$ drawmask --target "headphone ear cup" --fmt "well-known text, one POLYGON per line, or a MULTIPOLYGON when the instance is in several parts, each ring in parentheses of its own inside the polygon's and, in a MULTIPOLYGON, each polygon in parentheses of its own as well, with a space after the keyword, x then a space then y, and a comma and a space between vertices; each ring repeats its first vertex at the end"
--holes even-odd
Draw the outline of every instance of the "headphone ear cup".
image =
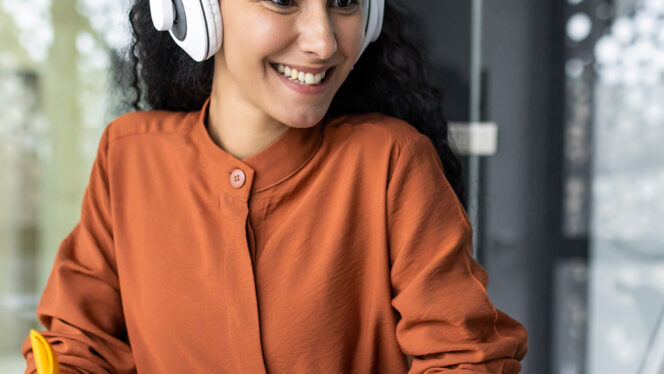
POLYGON ((376 41, 382 32, 382 28, 384 20, 385 4, 385 0, 376 0, 376 21, 373 35, 371 40, 376 41))
POLYGON ((368 31, 366 37, 371 42, 377 40, 382 30, 383 19, 384 17, 384 12, 385 0, 370 0, 370 5, 368 21, 367 28, 368 31))
POLYGON ((370 43, 378 39, 382 29, 383 17, 385 0, 370 0, 368 1, 363 1, 363 13, 367 14, 365 26, 365 37, 363 46, 359 54, 356 59, 355 64, 358 60, 370 43))
POLYGON ((168 31, 175 43, 180 47, 194 60, 200 62, 208 59, 213 56, 220 50, 223 37, 223 33, 219 0, 150 0, 150 9, 154 27, 160 31, 168 31))
POLYGON ((207 29, 209 40, 209 50, 205 59, 207 59, 215 55, 220 50, 223 39, 223 28, 219 0, 200 0, 206 13, 206 17, 205 18, 208 25, 207 29))
POLYGON ((169 0, 150 0, 150 6, 151 18, 153 22, 154 27, 159 31, 166 31, 172 28, 174 23, 175 15, 175 5, 169 0))

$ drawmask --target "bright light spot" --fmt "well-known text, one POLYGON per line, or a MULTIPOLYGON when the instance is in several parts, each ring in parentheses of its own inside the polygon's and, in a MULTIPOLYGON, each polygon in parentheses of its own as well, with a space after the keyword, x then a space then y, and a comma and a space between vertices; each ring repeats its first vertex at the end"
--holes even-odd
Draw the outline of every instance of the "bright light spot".
POLYGON ((612 38, 608 37, 602 37, 595 45, 594 51, 598 62, 604 65, 609 65, 618 60, 620 53, 620 47, 616 40, 612 38))
POLYGON ((578 78, 583 74, 584 66, 583 61, 577 58, 573 58, 569 60, 568 60, 565 66, 565 70, 567 75, 571 78, 578 78))
POLYGON ((77 35, 76 42, 77 49, 79 53, 84 55, 92 53, 93 49, 94 49, 95 45, 94 37, 88 32, 83 31, 85 32, 81 32, 77 35))
POLYGON ((641 36, 645 36, 650 37, 650 34, 654 33, 657 23, 657 19, 652 13, 646 12, 640 12, 635 18, 635 22, 637 31, 641 36))
POLYGON ((583 13, 576 13, 568 20, 566 28, 568 37, 572 40, 576 41, 580 41, 588 37, 592 29, 592 22, 590 18, 587 14, 583 13))
POLYGON ((612 32, 616 39, 618 41, 624 44, 631 42, 634 34, 634 30, 633 23, 631 19, 622 17, 622 18, 617 19, 614 23, 612 27, 612 32))
POLYGON ((638 37, 633 45, 631 57, 639 63, 648 63, 652 58, 657 48, 649 38, 638 37))
MULTIPOLYGON (((664 4, 661 6, 659 15, 651 9, 645 8, 639 9, 633 18, 621 17, 614 22, 609 33, 599 38, 594 48, 594 54, 597 63, 594 67, 597 71, 602 82, 643 88, 649 89, 660 85, 664 78, 664 4)), ((649 6, 657 7, 664 3, 664 0, 653 0, 649 6)), ((645 112, 645 105, 642 105, 641 113, 645 112)))

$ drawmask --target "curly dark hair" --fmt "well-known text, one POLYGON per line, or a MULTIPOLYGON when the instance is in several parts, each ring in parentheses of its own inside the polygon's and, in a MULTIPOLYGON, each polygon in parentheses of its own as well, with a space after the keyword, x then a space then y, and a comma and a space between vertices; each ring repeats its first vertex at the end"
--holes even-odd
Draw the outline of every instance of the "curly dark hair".
MULTIPOLYGON (((378 112, 405 120, 432 141, 443 164, 446 177, 461 202, 465 201, 463 180, 461 176, 462 165, 450 147, 448 139, 448 123, 443 111, 444 91, 429 83, 426 62, 420 47, 414 42, 415 38, 406 32, 406 21, 410 19, 407 9, 393 0, 386 0, 383 27, 379 38, 369 45, 333 99, 326 115, 332 118, 346 114, 378 112)), ((198 111, 211 92, 214 69, 214 58, 199 63, 190 58, 172 39, 169 33, 157 31, 153 26, 150 13, 149 0, 135 0, 129 12, 129 16, 133 37, 128 53, 130 60, 130 84, 135 94, 132 98, 125 97, 133 110, 141 110, 140 104, 146 108, 176 111, 198 111)))

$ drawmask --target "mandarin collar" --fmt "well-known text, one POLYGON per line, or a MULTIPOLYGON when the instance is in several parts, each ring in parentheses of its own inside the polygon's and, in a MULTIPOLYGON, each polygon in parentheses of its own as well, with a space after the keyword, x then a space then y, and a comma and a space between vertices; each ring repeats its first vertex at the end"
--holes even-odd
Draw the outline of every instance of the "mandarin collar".
POLYGON ((217 145, 210 136, 207 127, 207 119, 211 96, 207 97, 200 111, 193 113, 195 120, 193 131, 202 160, 202 164, 206 175, 213 183, 216 188, 248 202, 251 193, 258 192, 268 189, 291 176, 311 158, 322 142, 323 132, 327 116, 314 126, 307 128, 299 128, 291 127, 261 151, 244 159, 239 159, 217 145), (234 187, 233 180, 240 173, 235 169, 240 169, 244 177, 244 184, 239 187, 234 187))

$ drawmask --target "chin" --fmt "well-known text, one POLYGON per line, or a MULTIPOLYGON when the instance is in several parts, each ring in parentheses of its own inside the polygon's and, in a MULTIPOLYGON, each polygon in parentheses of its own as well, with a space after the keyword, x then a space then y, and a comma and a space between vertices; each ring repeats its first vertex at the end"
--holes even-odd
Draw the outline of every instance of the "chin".
POLYGON ((319 120, 313 121, 294 121, 282 122, 285 124, 291 127, 298 128, 309 128, 314 126, 323 118, 322 116, 319 120))
POLYGON ((298 114, 294 113, 288 113, 284 116, 282 118, 281 122, 291 127, 302 128, 308 128, 314 126, 322 120, 327 112, 327 108, 324 110, 310 110, 305 113, 298 114))

